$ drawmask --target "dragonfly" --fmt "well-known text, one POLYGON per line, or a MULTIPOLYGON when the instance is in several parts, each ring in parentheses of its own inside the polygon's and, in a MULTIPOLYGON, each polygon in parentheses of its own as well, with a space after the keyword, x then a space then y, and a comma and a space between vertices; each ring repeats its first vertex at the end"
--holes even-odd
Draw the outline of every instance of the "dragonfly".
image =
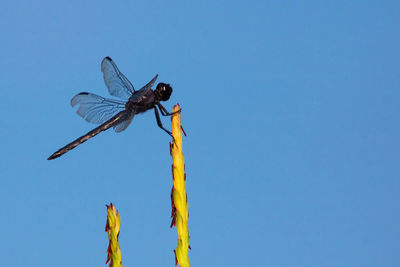
POLYGON ((109 57, 105 57, 101 63, 101 69, 105 84, 111 96, 119 98, 123 100, 108 99, 92 93, 84 92, 79 93, 71 99, 71 107, 78 105, 77 114, 83 118, 88 122, 102 125, 97 127, 56 151, 47 159, 50 160, 57 158, 100 133, 112 127, 113 127, 115 132, 122 132, 129 126, 136 114, 143 113, 151 109, 154 109, 157 125, 172 137, 172 133, 164 127, 160 118, 159 112, 164 116, 170 116, 180 111, 180 110, 171 113, 159 102, 166 101, 170 98, 173 90, 170 84, 162 83, 158 83, 154 91, 152 88, 158 76, 158 74, 149 82, 139 90, 135 90, 132 84, 118 68, 114 61, 109 57))

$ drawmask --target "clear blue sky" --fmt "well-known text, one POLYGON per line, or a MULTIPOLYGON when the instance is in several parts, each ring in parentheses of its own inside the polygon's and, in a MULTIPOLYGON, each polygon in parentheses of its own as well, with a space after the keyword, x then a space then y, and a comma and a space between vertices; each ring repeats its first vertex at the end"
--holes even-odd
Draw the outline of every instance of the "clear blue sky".
MULTIPOLYGON (((400 266, 400 163, 400 67, 400 5, 398 1, 160 1, 5 1, 1 3, 0 82, 1 111, 0 166, 0 236, 0 266, 105 266, 107 239, 104 229, 106 218, 105 204, 113 202, 121 212, 122 224, 120 238, 124 266, 173 266, 176 243, 176 229, 170 229, 171 159, 169 153, 169 137, 156 126, 153 111, 136 117, 128 130, 118 134, 111 130, 99 135, 55 161, 45 160, 52 152, 95 127, 76 115, 68 102, 77 92, 87 91, 108 97, 100 69, 100 62, 104 56, 111 56, 137 89, 158 73, 160 81, 171 83, 174 89, 171 99, 165 106, 170 110, 176 102, 183 107, 182 120, 189 137, 184 139, 190 219, 191 248, 190 257, 192 266, 277 266, 281 267, 346 266, 400 266)), ((164 119, 165 125, 170 128, 169 119, 164 119)))

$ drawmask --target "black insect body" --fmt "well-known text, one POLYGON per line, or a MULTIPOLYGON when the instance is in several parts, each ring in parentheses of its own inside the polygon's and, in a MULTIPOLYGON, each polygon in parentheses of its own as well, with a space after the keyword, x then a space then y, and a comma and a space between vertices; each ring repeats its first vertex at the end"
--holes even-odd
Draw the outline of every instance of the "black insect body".
POLYGON ((163 116, 170 116, 174 113, 169 113, 159 101, 167 101, 172 93, 172 88, 169 84, 159 83, 154 91, 151 87, 155 84, 158 74, 147 84, 141 89, 136 91, 131 83, 119 70, 113 60, 109 57, 105 57, 101 64, 101 71, 103 72, 104 80, 110 94, 126 101, 109 99, 90 93, 82 92, 73 97, 71 101, 71 106, 79 105, 77 113, 87 121, 92 123, 101 124, 101 125, 58 150, 47 159, 52 160, 60 156, 103 131, 113 127, 116 132, 121 132, 127 128, 136 114, 139 114, 151 109, 154 109, 156 120, 159 127, 172 136, 171 132, 163 127, 159 114, 159 110, 163 116))

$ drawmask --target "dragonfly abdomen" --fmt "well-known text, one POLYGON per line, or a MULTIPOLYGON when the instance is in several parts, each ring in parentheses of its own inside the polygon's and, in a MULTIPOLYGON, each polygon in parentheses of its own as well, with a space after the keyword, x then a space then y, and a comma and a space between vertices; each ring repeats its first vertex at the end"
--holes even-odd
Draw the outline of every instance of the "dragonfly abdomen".
POLYGON ((90 131, 84 135, 80 137, 63 147, 51 155, 47 160, 51 160, 57 158, 61 156, 67 152, 73 149, 77 146, 85 142, 89 139, 93 137, 101 132, 106 130, 116 125, 121 122, 121 118, 127 117, 126 116, 128 112, 129 114, 129 111, 125 110, 123 110, 107 121, 101 125, 90 131))

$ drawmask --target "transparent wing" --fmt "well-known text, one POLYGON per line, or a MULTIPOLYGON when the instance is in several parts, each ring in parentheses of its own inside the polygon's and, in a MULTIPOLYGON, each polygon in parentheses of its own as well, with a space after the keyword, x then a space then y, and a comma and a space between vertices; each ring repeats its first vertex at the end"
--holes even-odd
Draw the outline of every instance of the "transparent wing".
POLYGON ((136 113, 127 110, 127 111, 121 118, 121 122, 114 126, 114 131, 118 133, 123 131, 129 126, 132 121, 135 114, 136 113))
POLYGON ((154 84, 157 79, 158 75, 158 73, 154 78, 139 90, 134 93, 130 98, 129 100, 134 103, 138 101, 137 100, 149 90, 153 89, 151 88, 154 84))
POLYGON ((117 113, 125 108, 125 103, 120 101, 109 99, 104 98, 100 96, 90 93, 85 92, 81 92, 75 96, 71 99, 71 106, 73 107, 78 104, 77 114, 83 118, 88 122, 98 124, 103 123, 109 119, 117 113))
POLYGON ((135 92, 134 88, 130 81, 120 72, 113 60, 109 57, 105 57, 101 64, 101 70, 103 74, 104 81, 109 91, 110 95, 126 100, 135 92))
POLYGON ((151 88, 154 84, 158 77, 158 74, 156 74, 154 78, 143 87, 140 89, 151 89, 151 88))

